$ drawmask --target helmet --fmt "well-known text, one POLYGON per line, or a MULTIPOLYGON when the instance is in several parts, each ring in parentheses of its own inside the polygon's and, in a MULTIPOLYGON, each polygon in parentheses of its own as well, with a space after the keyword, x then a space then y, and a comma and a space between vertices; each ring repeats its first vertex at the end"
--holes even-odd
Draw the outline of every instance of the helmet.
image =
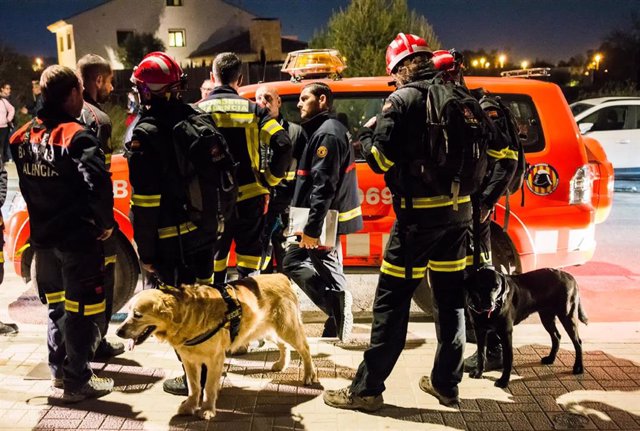
POLYGON ((425 40, 417 35, 409 34, 399 33, 393 41, 388 46, 386 52, 386 70, 388 74, 391 74, 395 68, 401 61, 410 56, 419 52, 423 52, 432 56, 432 54, 425 40))
POLYGON ((178 63, 166 54, 162 52, 153 52, 146 55, 134 69, 130 80, 140 91, 143 98, 148 99, 153 93, 158 94, 175 89, 182 90, 186 87, 186 77, 178 63))
POLYGON ((456 65, 455 60, 453 56, 449 51, 445 50, 438 50, 433 52, 432 61, 435 67, 439 71, 449 71, 454 69, 456 65))

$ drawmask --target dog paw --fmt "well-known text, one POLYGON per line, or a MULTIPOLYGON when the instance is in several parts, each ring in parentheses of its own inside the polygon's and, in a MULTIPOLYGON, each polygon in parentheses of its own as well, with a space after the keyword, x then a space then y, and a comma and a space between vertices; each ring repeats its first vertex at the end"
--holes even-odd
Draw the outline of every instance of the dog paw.
POLYGON ((555 359, 555 358, 550 356, 546 356, 541 359, 541 363, 546 365, 550 365, 554 363, 555 359))
POLYGON ((197 416, 202 419, 206 420, 210 420, 214 418, 216 414, 215 410, 211 409, 201 409, 200 411, 199 409, 197 416))
POLYGON ((469 372, 469 377, 470 377, 474 379, 479 379, 482 377, 483 371, 473 370, 469 372))
POLYGON ((315 373, 307 375, 305 374, 303 382, 304 386, 312 386, 319 383, 319 380, 316 373, 315 373))
POLYGON ((494 386, 501 388, 505 388, 507 387, 509 383, 509 379, 499 378, 494 384, 494 386))
POLYGON ((573 367, 573 374, 582 374, 584 373, 584 369, 582 365, 578 365, 573 367))
POLYGON ((181 415, 194 415, 197 407, 191 400, 187 399, 186 400, 182 402, 178 410, 178 414, 181 415))
POLYGON ((283 370, 284 368, 284 363, 278 362, 276 362, 272 365, 271 370, 274 371, 278 372, 283 370))

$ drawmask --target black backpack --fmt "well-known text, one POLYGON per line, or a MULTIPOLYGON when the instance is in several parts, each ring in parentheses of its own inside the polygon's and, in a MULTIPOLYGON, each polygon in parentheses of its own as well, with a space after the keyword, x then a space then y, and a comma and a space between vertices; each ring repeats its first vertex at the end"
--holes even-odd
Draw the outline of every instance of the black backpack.
POLYGON ((236 165, 230 152, 226 140, 217 128, 211 115, 191 106, 193 112, 173 127, 172 138, 178 169, 178 176, 181 181, 185 199, 185 208, 191 221, 199 228, 207 232, 215 232, 219 236, 224 230, 225 221, 229 219, 235 207, 238 193, 238 186, 236 178, 236 165))
POLYGON ((515 193, 523 187, 526 168, 526 160, 522 142, 519 135, 517 122, 512 112, 504 103, 499 96, 495 96, 484 93, 479 102, 485 112, 490 111, 499 112, 499 118, 496 122, 489 114, 489 118, 492 120, 497 132, 501 134, 503 140, 509 143, 509 149, 518 153, 518 159, 515 169, 508 186, 505 194, 508 195, 515 193))
POLYGON ((479 189, 487 169, 487 149, 491 133, 489 121, 477 100, 471 96, 465 88, 437 77, 430 80, 411 83, 406 86, 420 89, 426 96, 426 126, 423 140, 425 159, 412 162, 412 173, 415 173, 417 164, 419 173, 425 183, 439 194, 451 196, 454 202, 453 209, 457 210, 458 196, 471 195, 479 189))

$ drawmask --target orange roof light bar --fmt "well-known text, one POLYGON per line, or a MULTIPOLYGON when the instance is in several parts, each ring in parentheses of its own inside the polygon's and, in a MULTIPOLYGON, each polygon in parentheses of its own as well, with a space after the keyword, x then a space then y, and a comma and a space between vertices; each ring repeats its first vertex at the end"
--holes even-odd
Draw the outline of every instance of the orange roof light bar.
POLYGON ((293 79, 302 79, 303 77, 311 75, 316 76, 328 76, 335 75, 340 76, 343 70, 347 67, 339 51, 335 49, 307 49, 305 50, 293 51, 288 54, 281 71, 290 74, 293 79))

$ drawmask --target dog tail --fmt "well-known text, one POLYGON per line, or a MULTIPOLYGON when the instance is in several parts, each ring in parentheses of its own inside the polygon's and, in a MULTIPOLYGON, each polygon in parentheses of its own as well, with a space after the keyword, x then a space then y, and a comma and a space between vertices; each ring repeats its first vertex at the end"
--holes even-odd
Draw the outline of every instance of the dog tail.
POLYGON ((578 296, 578 317, 580 321, 586 325, 588 325, 588 318, 582 307, 581 302, 578 296))

